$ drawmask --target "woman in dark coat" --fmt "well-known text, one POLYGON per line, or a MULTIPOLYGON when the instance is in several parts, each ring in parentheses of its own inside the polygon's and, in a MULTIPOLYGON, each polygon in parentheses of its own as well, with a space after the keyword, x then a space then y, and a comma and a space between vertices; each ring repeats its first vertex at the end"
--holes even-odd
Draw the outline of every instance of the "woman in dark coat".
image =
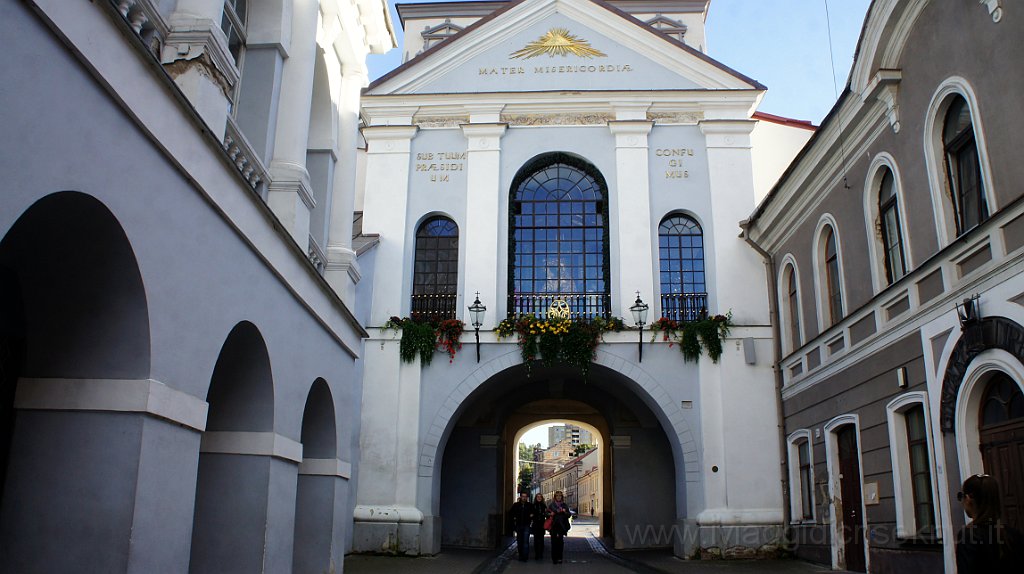
POLYGON ((522 491, 517 502, 513 504, 508 513, 513 533, 516 536, 519 560, 524 562, 528 560, 530 529, 532 522, 534 508, 528 497, 528 493, 522 491))
POLYGON ((544 524, 548 515, 549 515, 543 494, 537 493, 534 499, 534 511, 531 528, 534 538, 533 542, 535 550, 535 557, 538 561, 543 559, 544 551, 544 541, 545 531, 544 524))
POLYGON ((957 496, 971 521, 959 531, 957 538, 956 553, 957 570, 959 574, 993 574, 1019 572, 1021 567, 1020 553, 1021 537, 1017 531, 1004 525, 1000 520, 1001 509, 998 483, 995 478, 988 475, 979 474, 968 477, 957 496))
POLYGON ((552 516, 552 524, 550 529, 552 544, 552 560, 554 564, 558 564, 562 563, 564 547, 564 538, 570 527, 570 511, 564 500, 564 496, 562 491, 556 491, 553 496, 553 500, 548 507, 548 510, 552 516))

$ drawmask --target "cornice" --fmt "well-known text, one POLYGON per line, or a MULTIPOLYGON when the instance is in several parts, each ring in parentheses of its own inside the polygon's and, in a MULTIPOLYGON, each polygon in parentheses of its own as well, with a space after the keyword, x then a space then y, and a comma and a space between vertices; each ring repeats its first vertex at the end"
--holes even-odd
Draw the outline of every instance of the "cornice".
MULTIPOLYGON (((505 133, 507 129, 507 124, 501 123, 475 123, 471 124, 463 124, 460 126, 464 136, 468 139, 474 138, 493 139, 501 138, 505 133)), ((485 148, 488 146, 481 146, 485 148)))

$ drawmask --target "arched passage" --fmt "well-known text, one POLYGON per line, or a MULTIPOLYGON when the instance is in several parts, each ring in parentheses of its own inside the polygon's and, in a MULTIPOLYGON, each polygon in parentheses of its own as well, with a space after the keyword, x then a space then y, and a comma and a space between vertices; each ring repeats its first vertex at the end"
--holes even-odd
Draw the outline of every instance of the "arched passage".
POLYGON ((150 368, 149 316, 145 292, 134 250, 115 215, 97 199, 79 192, 60 192, 39 199, 17 219, 0 241, 0 470, 3 474, 0 508, 0 556, 11 571, 71 571, 85 564, 102 571, 122 570, 121 563, 129 556, 141 455, 139 445, 144 423, 139 415, 110 412, 103 401, 110 391, 148 379, 150 368), (14 402, 17 386, 23 387, 19 402, 14 402))
POLYGON ((521 417, 539 416, 593 421, 606 437, 607 493, 601 518, 604 532, 619 549, 673 545, 672 533, 686 514, 688 487, 680 433, 690 438, 685 444, 694 445, 681 415, 671 416, 658 400, 635 381, 598 360, 585 383, 574 370, 562 367, 544 368, 535 365, 528 378, 524 366, 512 364, 490 376, 461 399, 438 444, 440 460, 431 481, 436 489, 434 512, 440 523, 442 545, 488 547, 497 543, 503 527, 511 489, 509 468, 514 435, 524 426, 521 417), (562 411, 529 414, 530 405, 540 403, 562 411), (566 412, 580 404, 590 413, 566 412), (655 531, 669 534, 650 536, 648 525, 655 531))
POLYGON ((315 574, 334 571, 341 562, 343 555, 340 536, 336 536, 342 523, 337 514, 346 505, 335 502, 346 498, 347 491, 341 490, 344 486, 338 475, 337 434, 334 403, 330 388, 324 379, 317 379, 310 389, 303 412, 301 438, 303 450, 303 459, 299 469, 295 514, 295 547, 292 571, 296 574, 315 574))
MULTIPOLYGON (((191 550, 190 572, 253 572, 272 571, 266 564, 268 556, 277 548, 265 538, 272 509, 268 502, 268 491, 273 486, 276 461, 272 456, 278 449, 274 426, 274 390, 268 351, 264 339, 254 324, 244 321, 235 326, 226 338, 215 365, 207 398, 209 413, 206 431, 203 435, 199 460, 191 550)), ((288 540, 288 564, 290 564, 291 544, 288 540)))

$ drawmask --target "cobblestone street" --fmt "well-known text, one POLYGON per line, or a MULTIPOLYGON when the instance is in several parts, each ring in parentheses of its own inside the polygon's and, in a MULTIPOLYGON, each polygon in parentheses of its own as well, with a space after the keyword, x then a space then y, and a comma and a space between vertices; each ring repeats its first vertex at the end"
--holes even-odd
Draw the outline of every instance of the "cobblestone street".
POLYGON ((346 557, 345 570, 347 574, 407 573, 418 574, 529 574, 625 574, 629 573, 650 574, 770 573, 785 574, 808 574, 832 572, 829 568, 796 560, 726 561, 687 561, 674 557, 668 550, 609 552, 597 536, 597 524, 578 519, 575 523, 565 543, 563 564, 552 564, 550 556, 550 538, 545 538, 545 555, 542 561, 534 560, 531 547, 531 559, 526 562, 518 562, 514 541, 499 555, 492 551, 450 549, 432 557, 408 558, 356 555, 346 557))

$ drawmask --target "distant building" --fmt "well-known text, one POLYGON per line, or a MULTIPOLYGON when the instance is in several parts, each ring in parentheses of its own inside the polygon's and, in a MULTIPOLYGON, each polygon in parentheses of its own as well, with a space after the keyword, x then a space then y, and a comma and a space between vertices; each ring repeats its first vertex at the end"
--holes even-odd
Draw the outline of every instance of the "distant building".
POLYGON ((548 471, 549 475, 541 481, 540 491, 548 502, 552 500, 556 491, 562 491, 566 502, 571 509, 579 511, 581 507, 580 502, 584 499, 580 488, 583 476, 587 476, 587 482, 588 488, 586 501, 590 510, 589 514, 595 515, 600 511, 593 511, 590 505, 592 499, 595 504, 600 504, 600 471, 599 466, 600 460, 599 449, 594 448, 581 455, 566 461, 563 467, 548 471))
POLYGON ((569 439, 572 446, 577 446, 581 444, 587 444, 594 445, 593 437, 591 432, 578 426, 570 424, 554 426, 548 428, 548 444, 552 445, 557 443, 564 439, 569 439))

